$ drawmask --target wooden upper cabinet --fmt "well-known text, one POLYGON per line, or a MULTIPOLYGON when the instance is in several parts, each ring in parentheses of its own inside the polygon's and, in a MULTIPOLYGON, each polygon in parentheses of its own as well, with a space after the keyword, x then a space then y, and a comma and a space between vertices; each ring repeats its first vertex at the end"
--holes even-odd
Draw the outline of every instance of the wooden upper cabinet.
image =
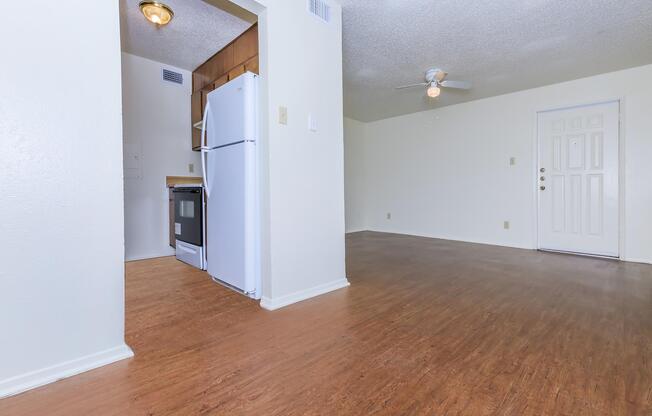
POLYGON ((231 70, 228 74, 228 80, 232 80, 245 73, 245 65, 239 65, 231 70))
POLYGON ((234 64, 239 64, 258 54, 258 29, 257 25, 255 25, 245 32, 238 38, 237 38, 233 44, 234 50, 234 64))
POLYGON ((258 55, 256 55, 245 62, 244 66, 246 71, 252 72, 256 74, 259 74, 259 59, 258 55))
POLYGON ((191 98, 191 118, 192 140, 192 149, 198 149, 201 145, 201 131, 194 127, 195 123, 202 121, 203 117, 202 95, 202 91, 197 91, 192 93, 191 98))
POLYGON ((214 79, 211 74, 212 74, 215 68, 214 62, 213 58, 199 67, 194 71, 192 75, 193 83, 193 92, 199 91, 202 89, 210 82, 214 79))
POLYGON ((197 68, 193 73, 193 91, 198 91, 210 85, 218 78, 229 71, 234 65, 234 58, 233 54, 234 48, 233 44, 230 44, 223 49, 197 68))
POLYGON ((239 62, 235 61, 234 54, 234 45, 235 44, 231 43, 223 49, 220 53, 222 60, 223 65, 220 72, 215 75, 214 80, 221 76, 225 74, 231 69, 239 62))
POLYGON ((192 150, 194 150, 199 151, 201 147, 201 130, 194 127, 192 129, 192 150))
MULTIPOLYGON (((254 25, 196 69, 192 74, 193 86, 193 93, 191 97, 191 117, 193 125, 202 120, 208 93, 214 89, 218 88, 233 79, 248 71, 259 74, 258 49, 258 26, 254 25)), ((201 130, 192 127, 192 150, 199 150, 201 145, 201 130)))
POLYGON ((201 91, 197 91, 192 93, 191 98, 191 120, 192 124, 202 120, 203 116, 202 111, 202 96, 201 91))
POLYGON ((215 77, 215 74, 220 74, 223 70, 223 61, 220 54, 219 53, 209 60, 203 65, 202 72, 204 73, 203 80, 203 84, 201 88, 205 88, 215 77))
POLYGON ((225 74, 216 80, 213 84, 213 89, 216 89, 225 84, 228 82, 228 74, 225 74))
POLYGON ((207 100, 207 96, 210 91, 212 91, 212 84, 209 84, 209 86, 199 91, 194 92, 191 96, 191 106, 192 150, 199 150, 202 144, 201 141, 201 130, 195 127, 195 124, 203 120, 203 115, 207 100))
POLYGON ((207 97, 208 93, 212 91, 212 85, 210 85, 210 86, 201 90, 201 101, 202 117, 203 119, 203 112, 205 108, 207 101, 207 97))
POLYGON ((258 54, 259 47, 258 42, 258 26, 255 24, 237 38, 218 52, 197 68, 195 70, 192 75, 193 83, 193 91, 198 91, 208 86, 223 75, 235 69, 258 54))

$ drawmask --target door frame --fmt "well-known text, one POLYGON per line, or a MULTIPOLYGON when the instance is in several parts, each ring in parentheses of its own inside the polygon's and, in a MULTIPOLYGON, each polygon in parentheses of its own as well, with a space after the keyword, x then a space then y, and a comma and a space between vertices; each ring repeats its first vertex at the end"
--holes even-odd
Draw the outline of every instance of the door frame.
MULTIPOLYGON (((582 102, 574 104, 554 106, 536 110, 534 114, 534 145, 533 154, 534 158, 532 183, 534 191, 533 200, 534 211, 535 213, 533 221, 534 238, 533 245, 534 249, 541 250, 539 235, 540 201, 540 193, 538 192, 539 182, 539 149, 540 145, 539 128, 538 122, 540 113, 544 113, 592 106, 617 102, 619 106, 618 143, 618 187, 619 185, 618 198, 618 259, 624 261, 626 257, 625 253, 626 249, 625 244, 625 227, 626 223, 625 210, 625 168, 626 164, 625 155, 625 142, 626 138, 625 131, 626 100, 624 96, 602 99, 589 102, 582 102)), ((605 257, 603 256, 579 253, 569 253, 572 254, 597 257, 605 257)))

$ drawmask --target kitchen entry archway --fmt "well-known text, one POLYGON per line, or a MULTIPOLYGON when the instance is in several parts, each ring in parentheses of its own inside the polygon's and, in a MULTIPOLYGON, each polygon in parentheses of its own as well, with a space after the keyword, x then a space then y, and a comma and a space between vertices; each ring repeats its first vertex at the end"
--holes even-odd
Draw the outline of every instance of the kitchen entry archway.
POLYGON ((538 190, 538 249, 619 258, 620 224, 619 144, 620 101, 607 102, 537 113, 538 159, 537 174, 538 190))

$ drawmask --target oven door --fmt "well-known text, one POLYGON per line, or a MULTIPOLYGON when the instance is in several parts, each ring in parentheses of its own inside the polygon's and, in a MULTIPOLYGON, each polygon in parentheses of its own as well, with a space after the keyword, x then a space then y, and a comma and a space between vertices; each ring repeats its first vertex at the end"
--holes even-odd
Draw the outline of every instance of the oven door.
POLYGON ((203 246, 202 202, 202 192, 201 188, 195 187, 173 189, 175 210, 175 233, 176 239, 197 246, 203 246))

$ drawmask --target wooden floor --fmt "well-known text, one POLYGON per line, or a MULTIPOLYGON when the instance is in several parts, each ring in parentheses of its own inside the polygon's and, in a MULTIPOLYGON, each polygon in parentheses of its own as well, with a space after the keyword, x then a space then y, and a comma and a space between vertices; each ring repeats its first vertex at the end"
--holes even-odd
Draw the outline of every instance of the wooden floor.
POLYGON ((126 338, 136 357, 0 401, 0 415, 286 415, 573 415, 652 415, 652 266, 405 236, 365 232, 347 236, 348 275, 352 286, 274 312, 264 311, 258 304, 211 282, 204 273, 169 258, 127 263, 126 338))

